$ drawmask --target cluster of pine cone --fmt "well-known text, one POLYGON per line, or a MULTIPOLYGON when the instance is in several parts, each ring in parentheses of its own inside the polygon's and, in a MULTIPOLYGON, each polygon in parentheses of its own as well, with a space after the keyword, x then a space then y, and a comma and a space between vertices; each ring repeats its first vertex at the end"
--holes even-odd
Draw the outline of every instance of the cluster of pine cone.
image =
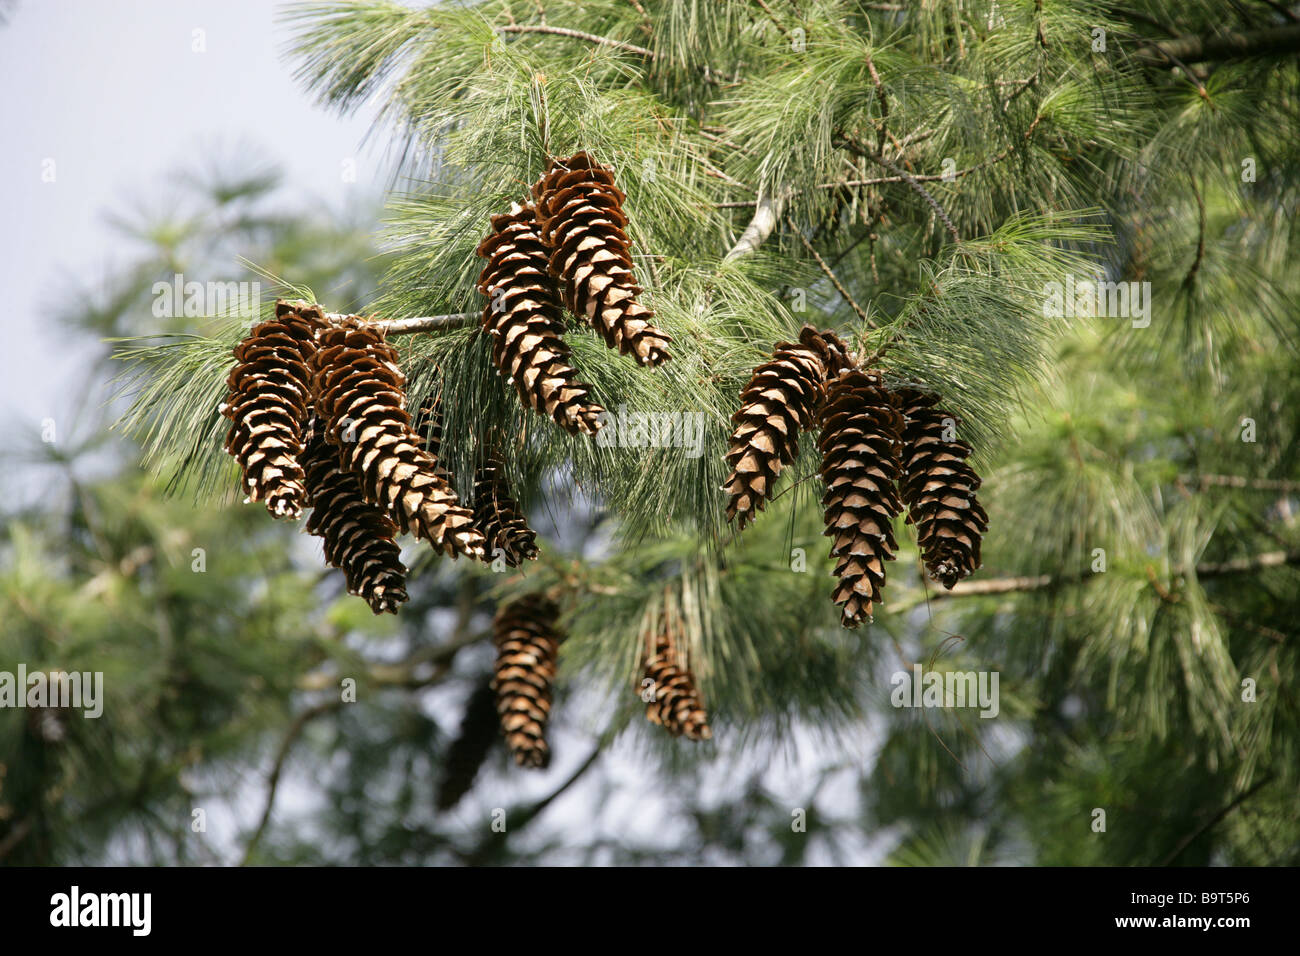
POLYGON ((948 588, 980 566, 980 546, 988 519, 975 494, 981 482, 966 460, 972 447, 954 437, 957 418, 937 406, 939 397, 913 388, 888 389, 880 373, 860 370, 837 335, 804 327, 797 343, 779 342, 770 361, 757 368, 742 394, 726 459, 732 468, 724 487, 729 497, 727 515, 742 531, 771 498, 779 473, 797 457, 799 432, 818 427, 825 528, 832 540, 831 555, 836 561, 834 603, 842 608, 841 623, 849 629, 871 621, 873 605, 880 602, 885 580, 885 562, 892 559, 897 546, 892 529, 893 520, 907 507, 907 523, 916 525, 921 556, 931 576, 948 588))
POLYGON ((599 331, 607 346, 632 357, 642 366, 655 367, 668 360, 670 338, 651 323, 654 314, 636 300, 642 289, 635 283, 622 193, 614 184, 612 168, 599 163, 583 151, 565 159, 555 159, 531 189, 531 201, 513 204, 509 212, 491 218, 491 231, 476 251, 489 261, 479 277, 478 290, 489 299, 480 326, 493 339, 492 359, 499 372, 512 382, 523 405, 551 418, 570 434, 594 434, 602 427, 604 409, 591 399, 589 387, 578 380, 578 372, 569 364, 570 350, 564 338, 564 307, 599 331))
MULTIPOLYGON (((551 757, 546 732, 553 701, 559 647, 565 636, 558 625, 559 605, 546 593, 534 592, 522 596, 500 607, 492 624, 497 655, 492 677, 473 692, 467 703, 459 734, 448 749, 437 801, 442 810, 454 805, 470 786, 499 732, 518 767, 546 768, 551 757)), ((644 658, 643 698, 647 701, 647 719, 674 735, 698 741, 712 737, 696 682, 680 653, 675 630, 664 617, 661 629, 651 637, 644 658)))
POLYGON ((489 453, 476 473, 474 510, 462 505, 438 459, 442 415, 436 401, 424 410, 423 433, 414 429, 405 406, 405 380, 395 351, 376 328, 353 316, 331 323, 318 306, 280 300, 273 319, 256 325, 235 350, 235 364, 227 377, 228 395, 219 412, 231 420, 225 448, 241 464, 243 489, 250 501, 263 501, 272 516, 297 519, 310 507, 306 529, 323 539, 326 561, 344 572, 349 592, 363 597, 375 613, 394 612, 406 599, 406 572, 395 537, 399 532, 412 534, 453 558, 466 555, 489 562, 499 556, 512 566, 536 556, 535 537, 510 494, 499 458, 489 453))

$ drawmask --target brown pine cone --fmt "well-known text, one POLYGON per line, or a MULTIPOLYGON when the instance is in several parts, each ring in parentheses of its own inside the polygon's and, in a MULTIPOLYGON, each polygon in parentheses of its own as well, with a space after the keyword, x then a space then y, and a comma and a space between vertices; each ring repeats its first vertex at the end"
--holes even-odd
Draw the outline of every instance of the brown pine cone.
POLYGON ((534 207, 514 204, 509 214, 492 216, 492 233, 478 246, 477 254, 490 260, 479 277, 478 290, 489 299, 481 324, 493 341, 492 359, 498 370, 512 381, 524 405, 550 417, 571 434, 594 434, 602 425, 603 408, 590 400, 588 387, 577 380, 577 371, 568 364, 570 349, 562 337, 565 327, 555 281, 548 271, 548 251, 542 243, 534 207))
POLYGON ((495 560, 499 551, 506 565, 512 568, 517 567, 525 560, 535 560, 539 552, 535 542, 536 534, 528 525, 526 518, 515 499, 511 495, 504 464, 494 456, 476 470, 474 486, 474 526, 483 534, 486 541, 486 561, 495 560))
POLYGON ((395 613, 408 596, 404 587, 406 570, 400 559, 400 549, 394 539, 398 528, 383 509, 365 500, 357 475, 340 466, 339 448, 326 440, 322 423, 314 417, 309 425, 307 443, 301 460, 305 470, 307 494, 312 510, 306 524, 307 532, 322 537, 326 561, 332 566, 343 570, 349 593, 365 598, 374 613, 395 613))
POLYGON ((970 444, 945 435, 960 419, 937 407, 938 396, 907 388, 893 392, 894 403, 904 416, 901 495, 908 508, 907 522, 916 524, 922 558, 932 578, 949 588, 981 566, 981 540, 988 527, 988 517, 975 495, 982 482, 966 460, 972 451, 970 444))
POLYGON ((550 752, 544 735, 550 712, 557 669, 558 646, 564 637, 557 629, 558 606, 541 594, 530 594, 512 602, 498 611, 494 621, 494 628, 497 657, 493 688, 496 694, 498 714, 508 747, 517 765, 533 768, 543 768, 549 764, 550 752))
POLYGON ((738 528, 742 531, 771 498, 778 475, 798 455, 798 432, 811 427, 823 384, 830 377, 851 364, 845 345, 833 331, 819 332, 807 325, 801 331, 798 343, 783 342, 774 347, 773 360, 758 367, 741 394, 741 408, 731 417, 735 426, 726 458, 732 469, 722 489, 729 495, 727 519, 738 519, 738 528))
POLYGON ((647 718, 651 723, 663 726, 672 736, 683 736, 693 740, 709 739, 713 735, 691 671, 683 666, 675 644, 666 633, 661 633, 656 640, 654 653, 646 658, 644 673, 655 695, 647 706, 647 718))
POLYGON ((615 186, 611 167, 599 164, 584 151, 553 162, 532 189, 542 224, 542 239, 550 250, 550 271, 562 281, 564 303, 573 313, 587 320, 603 337, 608 347, 633 355, 639 364, 654 367, 671 358, 666 347, 673 340, 650 322, 655 313, 636 302, 642 290, 635 282, 629 239, 624 230, 628 221, 621 207, 626 195, 615 186))
POLYGON ((825 534, 833 538, 831 556, 836 559, 834 573, 839 582, 833 593, 834 604, 842 606, 841 624, 849 629, 871 621, 873 604, 880 602, 885 579, 885 561, 892 559, 897 546, 892 529, 892 519, 903 510, 895 483, 900 473, 899 450, 903 420, 877 375, 849 368, 827 384, 825 398, 819 411, 822 464, 825 534))
POLYGON ((411 428, 405 404, 405 378, 397 364, 397 352, 385 343, 382 334, 354 317, 321 333, 320 346, 312 365, 318 412, 325 423, 325 437, 341 449, 341 464, 357 474, 366 499, 385 508, 401 530, 428 540, 432 546, 453 558, 463 554, 483 558, 485 539, 473 526, 472 513, 461 505, 449 483, 437 473, 437 461, 423 450, 421 438, 411 428))
POLYGON ((236 361, 227 378, 228 396, 218 411, 232 422, 225 444, 226 451, 238 460, 242 471, 242 488, 250 501, 264 501, 271 516, 298 519, 305 501, 304 474, 298 458, 302 451, 311 393, 309 364, 316 349, 316 335, 327 323, 318 306, 281 300, 276 303, 274 319, 256 325, 233 352, 236 361))

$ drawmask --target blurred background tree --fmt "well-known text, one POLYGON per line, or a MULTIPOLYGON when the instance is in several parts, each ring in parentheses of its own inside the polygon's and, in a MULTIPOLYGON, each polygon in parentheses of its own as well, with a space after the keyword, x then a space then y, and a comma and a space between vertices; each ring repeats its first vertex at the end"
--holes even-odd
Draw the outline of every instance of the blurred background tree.
POLYGON ((500 863, 1294 864, 1300 860, 1296 688, 1300 570, 1296 233, 1300 14, 1287 4, 940 2, 917 6, 846 3, 545 2, 411 7, 379 2, 295 6, 289 26, 302 79, 339 109, 374 109, 401 147, 402 182, 376 231, 373 217, 285 213, 269 173, 210 171, 183 179, 193 214, 121 218, 153 251, 90 308, 70 296, 69 334, 136 337, 115 347, 129 366, 127 426, 149 468, 78 482, 75 452, 60 452, 67 491, 7 520, 0 556, 0 662, 105 671, 108 703, 100 720, 18 710, 0 717, 0 860, 9 861, 500 863), (512 466, 545 554, 525 575, 443 563, 412 544, 411 603, 380 622, 319 565, 318 546, 236 503, 216 408, 240 323, 220 316, 162 324, 150 314, 152 281, 251 263, 274 292, 313 294, 333 311, 418 315, 477 310, 475 243, 546 160, 581 146, 617 164, 649 302, 677 341, 675 361, 650 377, 575 329, 575 360, 610 406, 706 413, 705 456, 595 447, 525 418, 490 370, 484 343, 461 330, 398 341, 416 401, 443 381, 451 469, 464 477, 478 431, 496 423, 528 434, 528 458, 512 466), (908 533, 874 624, 851 633, 837 626, 815 492, 815 451, 806 447, 777 502, 737 541, 721 520, 727 420, 750 369, 803 321, 838 329, 866 353, 887 346, 891 371, 940 390, 977 448, 990 520, 982 571, 949 593, 926 582, 908 533), (489 615, 500 598, 561 582, 572 588, 548 772, 518 772, 472 714, 490 668, 489 615), (664 604, 681 609, 716 735, 703 747, 666 739, 640 717, 635 651, 664 604), (913 665, 1000 674, 1000 714, 891 707, 892 675, 913 665), (1149 282, 1150 325, 1126 316, 1046 316, 1046 283, 1067 278, 1149 282), (750 222, 767 223, 758 251, 723 261, 750 222))

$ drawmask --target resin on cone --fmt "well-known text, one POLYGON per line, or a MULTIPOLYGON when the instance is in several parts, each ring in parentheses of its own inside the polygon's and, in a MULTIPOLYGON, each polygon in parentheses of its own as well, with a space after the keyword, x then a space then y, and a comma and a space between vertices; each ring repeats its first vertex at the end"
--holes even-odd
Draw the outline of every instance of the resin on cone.
POLYGON ((242 487, 249 501, 263 501, 271 516, 298 519, 305 504, 304 471, 298 459, 302 452, 311 399, 310 362, 315 352, 317 333, 327 325, 323 312, 315 305, 277 301, 274 318, 255 326, 234 351, 235 363, 227 378, 228 396, 218 411, 232 422, 225 444, 226 451, 238 460, 242 473, 242 487))
POLYGON ((549 269, 561 282, 565 307, 592 325, 610 347, 633 357, 641 365, 655 367, 671 358, 666 348, 672 339, 652 324, 654 313, 636 300, 643 290, 636 284, 626 227, 629 222, 621 207, 626 197, 615 185, 611 167, 596 162, 588 153, 582 152, 553 162, 532 189, 542 227, 541 237, 550 251, 549 269))

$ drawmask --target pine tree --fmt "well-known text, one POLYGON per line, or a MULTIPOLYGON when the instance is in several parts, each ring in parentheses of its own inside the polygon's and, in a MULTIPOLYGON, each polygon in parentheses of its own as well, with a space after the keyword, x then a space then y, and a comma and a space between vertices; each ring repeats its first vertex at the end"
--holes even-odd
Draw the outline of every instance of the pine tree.
MULTIPOLYGON (((1295 72, 1284 67, 1289 35, 1275 6, 1139 3, 1116 7, 945 1, 898 10, 869 4, 510 2, 411 8, 370 1, 295 7, 295 59, 309 88, 343 111, 376 103, 404 141, 411 185, 388 211, 391 268, 377 293, 356 304, 387 332, 415 395, 441 385, 446 424, 440 457, 468 501, 482 435, 520 435, 517 496, 563 509, 595 501, 605 525, 589 549, 538 524, 541 559, 499 585, 503 600, 558 584, 574 595, 565 679, 624 688, 641 674, 634 638, 666 611, 678 616, 692 671, 737 740, 787 740, 790 727, 861 731, 863 685, 908 663, 1002 674, 1001 713, 990 720, 874 709, 884 740, 861 802, 840 824, 903 834, 900 861, 1294 862, 1299 723, 1286 691, 1300 675, 1293 628, 1297 608, 1295 302, 1295 72), (858 374, 928 397, 960 424, 959 449, 897 476, 914 524, 894 523, 897 554, 880 607, 871 561, 856 569, 848 617, 876 622, 845 635, 830 592, 841 556, 824 558, 819 447, 795 447, 785 413, 732 422, 745 386, 805 322, 840 336, 858 374), (530 295, 558 270, 555 298, 512 314, 485 314, 477 245, 550 168, 582 152, 613 168, 639 303, 671 343, 672 359, 652 371, 613 352, 574 294, 565 313, 564 256, 554 265, 536 217, 529 223, 530 295), (700 456, 609 427, 617 411, 701 415, 700 456), (1141 826, 1093 840, 1086 821, 1099 792, 1126 806, 1160 807, 1141 826), (968 519, 935 524, 917 479, 950 465, 968 519), (729 435, 748 423, 764 443, 761 468, 730 481, 729 435), (993 740, 1025 742, 987 773, 969 773, 993 740), (1094 315, 1083 283, 1099 275, 1140 285, 1103 291, 1094 315)), ((230 474, 214 413, 239 328, 215 321, 201 340, 134 346, 150 376, 128 421, 152 461, 176 467, 182 483, 214 489, 230 474)), ((627 699, 608 729, 646 723, 627 699)), ((788 404, 813 411, 797 384, 788 404)), ((665 746, 670 770, 690 760, 665 746)), ((862 515, 835 497, 836 517, 862 515)))

